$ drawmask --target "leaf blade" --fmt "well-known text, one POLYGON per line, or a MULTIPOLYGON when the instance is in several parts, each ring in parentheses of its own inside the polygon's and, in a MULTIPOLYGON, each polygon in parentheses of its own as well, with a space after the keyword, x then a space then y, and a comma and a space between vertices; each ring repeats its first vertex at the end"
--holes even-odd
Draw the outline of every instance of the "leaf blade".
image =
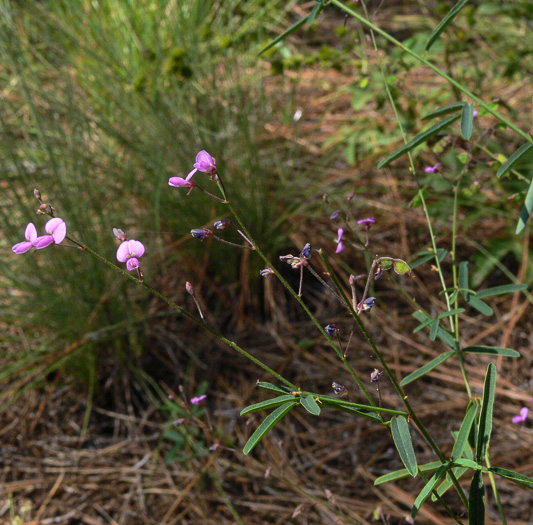
POLYGON ((469 104, 465 104, 462 111, 461 120, 461 134, 465 140, 470 140, 473 130, 473 120, 474 104, 473 103, 469 104))
POLYGON ((457 111, 462 110, 466 102, 462 101, 460 102, 455 102, 437 109, 421 117, 421 120, 425 120, 439 116, 442 116, 457 111))
POLYGON ((459 458, 462 456, 465 449, 468 444, 468 437, 470 433, 471 428, 477 414, 477 405, 471 401, 466 413, 462 423, 458 434, 453 447, 451 458, 459 458))
POLYGON ((476 354, 495 355, 509 357, 520 357, 520 353, 515 350, 510 348, 500 347, 496 347, 481 345, 472 346, 463 348, 461 352, 476 354))
POLYGON ((425 46, 425 50, 428 51, 434 43, 446 28, 453 20, 464 6, 468 0, 460 0, 447 14, 440 22, 435 28, 429 36, 425 46))
POLYGON ((455 354, 455 350, 450 350, 438 356, 425 365, 416 370, 405 377, 400 383, 401 386, 405 386, 426 374, 435 368, 455 354))
POLYGON ((377 167, 379 169, 386 166, 404 154, 410 151, 427 140, 440 131, 447 127, 460 118, 460 115, 452 115, 421 133, 416 136, 409 142, 394 152, 379 163, 377 167))
POLYGON ((401 459, 409 473, 414 478, 417 474, 418 468, 411 437, 410 434, 407 421, 404 416, 398 416, 391 419, 391 429, 393 438, 396 448, 398 451, 401 459))
POLYGON ((437 471, 430 479, 425 485, 417 497, 413 505, 411 516, 414 519, 421 507, 424 502, 433 490, 440 479, 447 469, 447 465, 441 465, 437 471))
POLYGON ((252 450, 271 429, 276 423, 280 420, 298 403, 295 399, 280 406, 265 418, 248 440, 242 452, 246 455, 252 450))
POLYGON ((301 27, 309 19, 310 15, 307 15, 301 19, 296 22, 292 25, 280 35, 279 35, 273 40, 265 46, 258 52, 258 56, 262 55, 265 52, 274 46, 278 43, 283 40, 292 33, 301 27))
POLYGON ((489 363, 486 374, 485 379, 482 404, 479 420, 478 441, 476 449, 476 461, 479 463, 484 459, 490 439, 492 428, 493 409, 495 393, 497 372, 494 363, 489 363))
POLYGON ((242 409, 240 413, 241 416, 251 413, 276 407, 286 402, 294 399, 294 396, 290 395, 284 395, 276 398, 270 399, 257 403, 248 406, 242 409))
POLYGON ((516 291, 520 291, 527 290, 528 286, 525 284, 518 283, 516 284, 510 284, 493 287, 483 290, 477 293, 476 297, 480 299, 493 296, 516 292, 516 291))
POLYGON ((482 470, 478 470, 474 473, 470 487, 469 502, 469 525, 484 525, 485 521, 485 488, 483 483, 482 470))
POLYGON ((300 403, 307 411, 316 416, 320 415, 321 410, 320 407, 315 400, 312 395, 307 395, 309 396, 302 397, 300 401, 300 403))
POLYGON ((521 158, 524 155, 533 147, 533 142, 530 142, 523 145, 513 154, 509 158, 499 169, 496 175, 499 178, 512 168, 521 158))

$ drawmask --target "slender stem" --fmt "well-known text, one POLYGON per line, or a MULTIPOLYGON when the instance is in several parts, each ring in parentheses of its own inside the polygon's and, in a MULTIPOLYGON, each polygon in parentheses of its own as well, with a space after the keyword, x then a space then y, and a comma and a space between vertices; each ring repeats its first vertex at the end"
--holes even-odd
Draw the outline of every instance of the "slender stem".
POLYGON ((272 375, 280 381, 291 388, 296 389, 297 387, 292 383, 233 342, 223 336, 214 329, 205 323, 183 309, 178 305, 151 287, 145 282, 140 280, 133 275, 120 268, 103 257, 93 250, 78 241, 73 241, 98 260, 119 273, 145 288, 148 292, 162 300, 182 315, 202 328, 224 343, 244 356, 261 368, 272 375))
POLYGON ((386 32, 345 5, 339 0, 330 0, 330 3, 336 6, 379 34, 392 43, 434 71, 439 75, 474 101, 499 120, 504 123, 529 142, 533 142, 533 138, 515 125, 494 109, 436 66, 410 49, 386 32))
POLYGON ((225 204, 227 203, 227 201, 202 188, 202 187, 197 184, 194 186, 196 187, 202 191, 204 193, 212 198, 213 198, 225 204))
POLYGON ((225 244, 240 248, 249 249, 254 250, 255 249, 253 245, 240 245, 226 240, 219 237, 214 234, 210 235, 218 241, 225 244))

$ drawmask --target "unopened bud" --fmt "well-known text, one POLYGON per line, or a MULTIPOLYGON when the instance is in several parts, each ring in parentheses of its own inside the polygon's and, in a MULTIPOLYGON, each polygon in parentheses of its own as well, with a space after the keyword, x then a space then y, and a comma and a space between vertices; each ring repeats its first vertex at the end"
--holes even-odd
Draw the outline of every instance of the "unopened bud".
POLYGON ((233 224, 231 220, 227 219, 223 219, 223 220, 216 221, 214 224, 214 227, 219 230, 224 230, 226 229, 233 224))
POLYGON ((194 297, 195 293, 194 287, 193 286, 190 282, 186 282, 186 289, 189 294, 194 297))
POLYGON ((374 370, 371 374, 371 382, 378 382, 383 372, 378 370, 379 369, 374 369, 374 370))
POLYGON ((348 396, 348 390, 343 386, 333 381, 332 386, 333 390, 336 395, 345 397, 348 396))
POLYGON ((349 277, 349 282, 350 286, 354 286, 357 280, 356 276, 352 274, 349 277))
POLYGON ((339 328, 336 325, 332 324, 328 324, 324 329, 325 332, 331 337, 338 332, 339 332, 339 328))
POLYGON ((37 198, 40 202, 41 200, 41 194, 39 190, 38 189, 34 189, 34 194, 35 198, 37 198))
POLYGON ((127 240, 127 236, 126 235, 121 229, 113 228, 113 233, 117 239, 123 242, 127 240))
POLYGON ((43 214, 46 210, 48 205, 44 203, 43 203, 39 206, 39 210, 43 212, 43 214))

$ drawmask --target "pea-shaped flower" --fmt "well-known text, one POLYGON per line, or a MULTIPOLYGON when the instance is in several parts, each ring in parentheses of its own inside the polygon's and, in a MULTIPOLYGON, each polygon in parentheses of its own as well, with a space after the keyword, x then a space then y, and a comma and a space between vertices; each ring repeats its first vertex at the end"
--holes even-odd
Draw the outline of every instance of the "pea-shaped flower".
POLYGON ((33 242, 36 249, 42 249, 52 244, 58 244, 62 242, 66 236, 66 225, 64 221, 60 218, 55 217, 49 220, 45 225, 45 230, 47 234, 36 238, 33 242))
POLYGON ((118 261, 122 262, 126 262, 127 270, 132 271, 139 268, 140 264, 138 259, 145 253, 145 249, 142 243, 136 240, 129 240, 121 243, 117 251, 116 257, 118 261))
POLYGON ((216 163, 215 158, 210 155, 207 151, 203 150, 198 153, 196 157, 196 161, 194 165, 194 169, 208 174, 209 175, 213 175, 217 173, 216 167, 216 163))
POLYGON ((29 223, 26 228, 25 235, 26 241, 21 242, 16 244, 12 247, 12 251, 17 254, 22 254, 29 250, 34 246, 34 242, 37 238, 37 231, 35 226, 33 223, 29 223))

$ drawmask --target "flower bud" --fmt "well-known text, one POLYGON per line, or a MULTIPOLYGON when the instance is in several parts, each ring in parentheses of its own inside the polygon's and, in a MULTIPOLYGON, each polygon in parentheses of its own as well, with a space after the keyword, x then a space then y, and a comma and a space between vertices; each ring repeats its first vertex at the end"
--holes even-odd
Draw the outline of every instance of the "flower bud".
POLYGON ((192 229, 190 233, 191 233, 191 235, 197 239, 202 240, 204 240, 206 236, 211 236, 212 232, 209 230, 205 228, 200 228, 202 229, 192 229))
POLYGON ((190 295, 194 297, 195 293, 194 287, 193 286, 190 282, 186 282, 186 290, 190 295))
POLYGON ((214 224, 214 227, 219 230, 224 230, 226 229, 233 224, 231 220, 227 219, 223 219, 223 220, 216 221, 214 224))
POLYGON ((311 254, 311 247, 310 243, 307 243, 302 250, 299 256, 305 259, 309 259, 311 254))
POLYGON ((337 326, 333 324, 328 324, 324 329, 324 330, 330 337, 334 337, 332 336, 340 331, 339 330, 337 326))
POLYGON ((263 269, 259 272, 262 277, 267 278, 268 278, 275 273, 274 272, 271 268, 265 268, 267 269, 263 269))
POLYGON ((34 189, 34 194, 35 198, 37 198, 40 202, 41 200, 41 194, 39 190, 38 189, 34 189))

